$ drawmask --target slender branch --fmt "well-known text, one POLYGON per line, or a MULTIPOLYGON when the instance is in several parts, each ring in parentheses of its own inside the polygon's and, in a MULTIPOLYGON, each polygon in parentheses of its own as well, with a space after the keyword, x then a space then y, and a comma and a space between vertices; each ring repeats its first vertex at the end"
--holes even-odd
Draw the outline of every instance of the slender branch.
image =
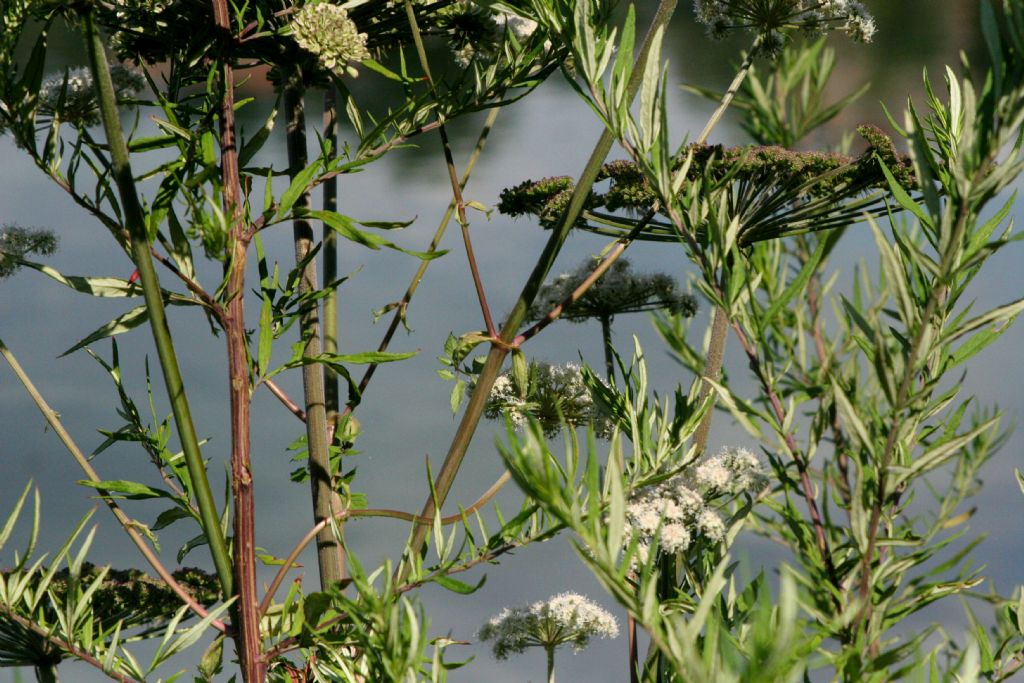
MULTIPOLYGON (((498 339, 493 342, 463 416, 435 482, 431 494, 425 502, 421 516, 433 518, 436 506, 444 503, 483 413, 486 400, 519 328, 571 230, 584 207, 592 186, 614 141, 614 134, 606 128, 601 134, 576 185, 557 228, 553 229, 546 245, 505 323, 498 339)), ((627 89, 627 98, 631 101, 639 88, 654 35, 659 29, 667 24, 676 6, 677 0, 661 0, 640 48, 627 89)), ((417 526, 407 547, 408 558, 403 561, 396 574, 397 583, 402 583, 413 565, 407 560, 420 553, 429 532, 429 525, 417 526)))
MULTIPOLYGON (((800 475, 802 494, 806 502, 814 531, 819 552, 824 560, 830 582, 837 589, 841 589, 842 585, 834 564, 823 519, 818 506, 812 483, 809 476, 809 465, 801 452, 791 431, 786 431, 784 435, 784 441, 800 475)), ((780 430, 786 422, 787 415, 778 394, 769 381, 756 350, 739 324, 734 322, 732 328, 745 352, 751 369, 761 384, 771 406, 780 430)), ((830 591, 834 603, 840 607, 838 597, 830 591)))
MULTIPOLYGON (((103 481, 67 431, 57 413, 50 407, 8 347, 0 340, 0 353, 8 363, 46 421, 90 481, 95 484, 103 481)), ((123 511, 108 491, 97 489, 100 497, 114 515, 122 528, 160 578, 201 618, 205 618, 209 613, 173 577, 136 528, 135 522, 123 511)), ((214 621, 213 626, 224 633, 227 629, 221 621, 214 621)))
MULTIPOLYGON (((288 555, 272 581, 260 605, 259 612, 261 616, 265 614, 271 603, 274 595, 286 576, 287 572, 295 563, 299 555, 318 533, 327 526, 330 520, 322 520, 308 531, 288 555)), ((340 523, 351 517, 387 517, 401 519, 420 524, 431 524, 435 521, 397 510, 383 509, 350 509, 338 514, 334 520, 340 523)), ((474 513, 489 502, 511 478, 510 472, 504 472, 474 503, 457 514, 441 518, 441 524, 445 526, 462 521, 466 515, 474 513)))
POLYGON ((224 595, 233 595, 232 563, 207 475, 165 313, 159 282, 152 261, 144 213, 137 195, 127 149, 121 129, 115 96, 105 52, 105 46, 95 24, 91 11, 85 11, 82 16, 90 67, 98 88, 100 112, 111 152, 111 170, 118 187, 126 223, 131 236, 131 254, 139 273, 150 323, 186 464, 200 511, 202 525, 224 595))
MULTIPOLYGON (((310 477, 315 523, 330 519, 340 512, 340 504, 334 491, 328 448, 323 366, 319 363, 304 364, 302 369, 310 477)), ((294 178, 306 167, 308 160, 306 142, 302 76, 294 71, 288 74, 284 88, 284 104, 287 123, 287 142, 290 177, 294 178)), ((321 587, 325 589, 343 578, 343 560, 341 546, 331 529, 324 527, 317 538, 318 559, 321 587)), ((301 336, 305 343, 303 356, 316 357, 322 353, 318 304, 312 301, 300 317, 301 336)), ((313 229, 307 220, 296 218, 293 223, 296 262, 300 263, 307 258, 313 243, 313 229)), ((316 259, 309 259, 300 279, 300 293, 317 290, 316 259)), ((296 207, 308 208, 310 203, 309 193, 305 192, 296 203, 296 207)))
POLYGON ((644 216, 640 218, 628 234, 619 239, 591 273, 562 301, 554 307, 539 321, 519 335, 513 341, 513 345, 517 347, 536 335, 549 325, 559 318, 566 309, 581 298, 607 271, 626 249, 650 222, 656 213, 659 205, 655 203, 644 216))
MULTIPOLYGON (((422 260, 404 294, 397 306, 387 330, 378 347, 379 352, 386 351, 394 335, 405 316, 409 305, 427 269, 434 260, 422 260)), ((496 107, 489 111, 473 151, 469 158, 459 186, 465 187, 482 152, 489 134, 501 109, 496 107)), ((453 197, 429 245, 427 253, 435 252, 445 232, 455 208, 456 201, 453 197)), ((379 364, 371 362, 365 371, 358 385, 360 395, 366 390, 379 364)), ((348 405, 343 412, 343 416, 352 412, 354 406, 348 405)))
POLYGON ((602 332, 602 343, 604 351, 607 377, 610 384, 614 385, 615 380, 614 363, 614 350, 612 342, 612 332, 611 328, 612 316, 605 315, 600 317, 600 321, 602 332))
MULTIPOLYGON (((711 326, 711 336, 701 380, 702 384, 699 397, 701 403, 708 398, 713 388, 711 382, 717 381, 721 374, 728 334, 729 321, 727 312, 720 307, 715 307, 711 326)), ((722 100, 707 122, 694 144, 700 145, 705 143, 744 82, 753 64, 753 60, 759 51, 762 38, 757 37, 731 84, 723 96, 722 100)), ((710 432, 714 411, 713 405, 703 417, 694 435, 694 444, 698 455, 704 452, 710 432)))
POLYGON ((932 288, 918 328, 913 336, 903 370, 903 374, 892 411, 893 416, 882 457, 878 467, 878 480, 867 531, 867 547, 861 561, 860 594, 862 605, 857 621, 858 625, 864 623, 871 617, 872 607, 870 599, 871 591, 871 571, 881 519, 881 513, 888 496, 888 472, 895 450, 896 440, 902 424, 901 414, 908 404, 918 361, 925 339, 933 339, 938 336, 928 334, 931 329, 931 319, 935 316, 940 300, 944 300, 946 286, 944 281, 954 266, 953 260, 961 244, 971 209, 966 199, 962 199, 948 245, 948 251, 942 255, 939 274, 936 278, 937 284, 932 288))
MULTIPOLYGON (((475 257, 470 235, 464 200, 445 126, 440 118, 438 129, 441 141, 450 183, 455 201, 457 219, 460 225, 465 250, 487 333, 492 338, 497 336, 497 330, 494 324, 475 257)), ((404 4, 410 28, 420 63, 431 91, 435 90, 428 60, 411 1, 405 0, 404 4)))
POLYGON ((227 290, 226 341, 228 358, 231 455, 231 486, 234 505, 233 535, 235 586, 238 600, 232 607, 236 629, 234 637, 242 671, 242 679, 247 683, 263 683, 268 668, 262 654, 256 575, 255 505, 250 436, 251 428, 251 396, 248 342, 245 326, 245 274, 249 241, 240 199, 241 187, 235 121, 234 76, 230 46, 232 38, 228 0, 212 0, 214 20, 221 46, 221 84, 219 122, 223 214, 230 217, 228 278, 227 290))
POLYGON ((271 379, 263 379, 260 383, 265 385, 272 394, 294 415, 305 424, 307 417, 305 411, 289 397, 279 385, 271 379))
MULTIPOLYGON (((338 295, 336 287, 331 287, 324 298, 323 328, 323 344, 325 353, 336 354, 338 350, 338 295)), ((324 93, 323 140, 330 145, 332 159, 337 155, 338 136, 337 87, 331 82, 324 93)), ((324 285, 329 286, 337 280, 338 268, 338 234, 325 223, 322 227, 323 278, 324 285)), ((325 404, 329 415, 338 413, 340 409, 339 388, 339 379, 337 373, 330 368, 325 368, 325 404)), ((334 177, 323 184, 323 210, 327 212, 336 212, 338 207, 338 178, 334 177)))

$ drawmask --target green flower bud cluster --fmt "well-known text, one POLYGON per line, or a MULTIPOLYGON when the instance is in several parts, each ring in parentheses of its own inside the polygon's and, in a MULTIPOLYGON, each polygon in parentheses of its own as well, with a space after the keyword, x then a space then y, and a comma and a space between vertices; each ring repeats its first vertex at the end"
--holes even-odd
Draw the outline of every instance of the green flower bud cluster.
POLYGON ((343 7, 320 2, 303 6, 295 15, 290 26, 294 39, 304 49, 317 56, 321 65, 326 69, 335 72, 343 70, 353 77, 359 74, 352 63, 357 63, 370 57, 367 47, 367 34, 359 32, 355 23, 343 7))

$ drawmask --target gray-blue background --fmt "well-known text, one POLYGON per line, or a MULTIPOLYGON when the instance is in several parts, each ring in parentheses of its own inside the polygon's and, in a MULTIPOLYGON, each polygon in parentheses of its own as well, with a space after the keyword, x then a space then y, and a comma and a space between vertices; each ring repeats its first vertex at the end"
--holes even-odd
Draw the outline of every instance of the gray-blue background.
MULTIPOLYGON (((450 386, 434 374, 446 335, 481 328, 480 316, 455 228, 444 239, 451 253, 431 266, 409 312, 412 335, 398 334, 391 349, 421 351, 413 361, 380 368, 357 414, 363 426, 356 489, 367 492, 371 506, 418 509, 425 494, 424 458, 440 463, 456 425, 446 405, 450 386)), ((0 284, 0 333, 87 452, 103 441, 96 429, 118 427, 113 388, 102 369, 82 352, 58 358, 75 340, 129 307, 128 302, 84 298, 34 272, 23 272, 0 284)), ((920 96, 920 69, 925 62, 937 77, 942 63, 956 63, 961 47, 977 56, 973 1, 934 3, 917 0, 892 8, 873 3, 880 29, 875 46, 851 46, 838 36, 833 42, 842 54, 835 90, 839 94, 871 79, 872 91, 815 142, 825 145, 859 122, 885 123, 879 102, 898 112, 908 95, 920 96)), ((466 196, 492 206, 500 190, 528 177, 579 173, 600 130, 590 111, 564 84, 554 79, 521 103, 502 112, 466 196)), ((82 476, 8 370, 0 368, 0 512, 4 513, 30 478, 43 487, 43 547, 56 547, 75 522, 96 503, 74 482, 82 476)), ((564 538, 520 551, 487 570, 487 584, 471 598, 431 589, 423 593, 435 633, 471 641, 480 623, 506 605, 535 601, 564 590, 579 590, 614 608, 580 566, 564 538)), ((100 226, 79 210, 5 139, 0 141, 0 222, 53 228, 61 237, 60 251, 48 262, 67 274, 127 276, 133 269, 100 226)), ((407 248, 424 249, 451 195, 436 137, 424 136, 418 150, 399 150, 360 174, 341 180, 341 211, 363 219, 417 219, 411 228, 390 236, 407 248)), ((288 444, 301 433, 301 425, 262 389, 255 398, 253 434, 259 544, 272 554, 283 555, 310 525, 308 486, 288 483, 288 444)), ((197 310, 171 309, 171 324, 201 436, 212 439, 205 449, 218 491, 227 451, 227 399, 223 340, 212 337, 197 310)), ((1016 435, 984 471, 985 487, 970 529, 990 534, 972 557, 1006 594, 1019 582, 1023 545, 1016 531, 1022 499, 1013 478, 1023 440, 1016 435)), ((375 348, 385 325, 373 325, 371 311, 399 298, 417 264, 412 258, 390 252, 371 252, 345 242, 340 270, 354 275, 341 289, 341 348, 348 353, 375 348)), ((496 317, 508 310, 547 235, 527 220, 514 221, 495 213, 489 220, 474 214, 472 231, 485 285, 496 317)), ((1011 419, 1024 414, 1020 353, 1024 332, 1017 326, 974 361, 964 387, 984 404, 1000 404, 1011 419)), ((668 45, 673 81, 723 88, 739 47, 708 43, 684 7, 668 45)), ((601 361, 598 326, 560 323, 530 344, 530 355, 550 362, 601 361)), ((478 659, 450 676, 454 682, 541 680, 544 658, 533 652, 508 662, 495 662, 483 647, 452 648, 451 655, 478 659)), ((625 680, 624 642, 598 642, 584 655, 561 654, 558 669, 561 682, 625 680)), ((468 504, 501 473, 492 424, 480 428, 458 480, 451 504, 468 504)), ((655 387, 664 392, 691 379, 668 358, 644 315, 617 319, 616 340, 624 354, 634 333, 646 350, 655 387)), ((972 290, 981 307, 1003 303, 1024 294, 1019 245, 994 258, 972 290)), ((368 566, 397 552, 408 528, 392 520, 365 520, 347 526, 348 540, 368 566)), ((93 519, 99 526, 93 561, 140 566, 140 559, 108 513, 101 509, 93 519)), ((148 331, 140 330, 120 338, 122 366, 140 407, 144 408, 143 361, 154 356, 148 331)), ((128 448, 112 448, 94 463, 105 478, 151 478, 146 455, 128 448)), ((635 268, 682 274, 688 267, 679 247, 638 244, 629 253, 635 268)), ((872 242, 864 225, 851 231, 834 266, 841 270, 840 292, 858 258, 874 265, 872 242)), ((710 105, 680 93, 673 103, 672 124, 678 136, 701 128, 710 105)), ((583 234, 572 237, 555 270, 568 270, 607 241, 583 234)), ((764 542, 745 537, 735 554, 770 568, 787 559, 764 542)), ((265 233, 267 252, 285 266, 291 262, 290 229, 282 225, 265 233)), ((482 116, 458 122, 455 133, 456 159, 461 169, 482 116)), ((754 445, 744 433, 718 418, 710 445, 754 445)), ((947 622, 956 634, 963 623, 961 606, 951 601, 926 615, 947 622)), ((172 529, 161 537, 167 559, 194 530, 172 529)), ((712 137, 729 145, 746 142, 742 132, 727 120, 712 137)), ((65 665, 61 671, 66 681, 103 680, 85 666, 65 665)), ((732 343, 727 360, 735 378, 745 375, 745 364, 732 343)), ((152 521, 161 508, 141 503, 128 508, 143 521, 152 521)), ((74 42, 52 62, 54 70, 75 59, 74 42)), ((283 143, 277 139, 267 160, 284 168, 283 143)), ((520 496, 511 487, 499 497, 505 508, 514 508, 520 496)), ((297 374, 281 382, 294 397, 302 396, 297 374)), ((200 548, 185 562, 209 566, 207 553, 200 548)), ((205 267, 205 285, 216 286, 215 270, 205 267)), ((16 544, 12 541, 0 563, 8 564, 16 544)), ((0 670, 0 681, 12 680, 10 671, 0 670)), ((704 330, 705 309, 694 330, 704 330)), ((94 348, 109 357, 108 343, 94 348)), ((159 414, 169 412, 161 395, 159 414)))

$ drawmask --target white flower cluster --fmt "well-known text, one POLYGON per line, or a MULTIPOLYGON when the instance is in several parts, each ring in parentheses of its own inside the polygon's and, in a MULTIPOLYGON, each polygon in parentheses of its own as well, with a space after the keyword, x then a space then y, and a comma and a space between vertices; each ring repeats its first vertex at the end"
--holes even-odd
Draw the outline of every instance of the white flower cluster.
POLYGON ((725 448, 717 455, 701 463, 692 475, 688 473, 679 474, 660 483, 638 489, 630 498, 625 509, 625 543, 637 542, 637 550, 633 560, 634 569, 647 563, 655 537, 662 552, 673 554, 683 552, 699 539, 718 544, 725 538, 726 524, 709 502, 723 494, 756 493, 767 484, 767 477, 757 456, 743 448, 725 448))
POLYGON ((573 363, 555 365, 539 362, 530 362, 527 385, 520 387, 511 369, 495 379, 485 410, 486 417, 494 419, 506 414, 517 428, 525 424, 527 416, 535 418, 549 436, 557 434, 563 421, 573 426, 592 424, 598 436, 605 438, 610 436, 613 426, 609 416, 600 411, 584 381, 581 367, 573 363))
MULTIPOLYGON (((63 73, 53 75, 42 82, 38 96, 38 109, 40 114, 51 117, 58 116, 61 120, 69 123, 90 126, 99 123, 99 105, 97 91, 91 71, 85 67, 78 67, 63 73)), ((121 65, 113 65, 110 72, 116 97, 120 100, 134 96, 144 87, 145 81, 141 74, 121 65)))
POLYGON ((757 494, 768 484, 768 478, 760 459, 752 452, 744 448, 723 448, 719 453, 698 465, 694 474, 694 483, 718 493, 733 494, 746 493, 757 494))
POLYGON ((353 77, 357 76, 357 71, 350 63, 368 59, 370 54, 366 46, 368 37, 366 33, 360 33, 345 9, 340 6, 319 2, 304 5, 295 15, 291 23, 291 29, 295 40, 301 47, 317 56, 321 65, 331 71, 343 70, 353 77))
POLYGON ((681 474, 655 485, 642 488, 631 497, 625 509, 626 529, 626 544, 636 540, 638 544, 633 563, 635 567, 647 563, 655 537, 662 552, 673 554, 686 551, 699 536, 717 544, 724 537, 725 526, 718 514, 707 506, 703 497, 689 486, 688 478, 681 474))
POLYGON ((593 637, 614 638, 618 635, 618 625, 614 617, 604 609, 584 596, 574 593, 563 593, 542 601, 538 601, 527 607, 505 608, 481 627, 477 636, 483 641, 493 641, 492 649, 496 658, 505 659, 511 654, 517 654, 532 646, 552 650, 564 644, 571 644, 576 652, 585 649, 593 637))
POLYGON ((829 30, 841 30, 854 40, 861 42, 870 42, 876 30, 875 21, 858 0, 694 0, 695 13, 699 21, 705 24, 711 37, 720 38, 733 29, 746 28, 756 32, 763 36, 762 48, 770 54, 778 53, 785 44, 785 31, 802 30, 811 33, 823 33, 829 30))

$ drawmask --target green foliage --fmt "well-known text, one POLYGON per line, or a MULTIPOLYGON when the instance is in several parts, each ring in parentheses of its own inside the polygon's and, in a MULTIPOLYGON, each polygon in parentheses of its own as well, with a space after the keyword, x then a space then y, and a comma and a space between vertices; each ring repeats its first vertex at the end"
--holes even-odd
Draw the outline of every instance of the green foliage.
MULTIPOLYGON (((969 289, 990 257, 1012 244, 1008 189, 1024 169, 1024 8, 1014 0, 980 4, 987 64, 945 71, 943 93, 926 78, 926 99, 889 118, 897 138, 863 125, 864 152, 846 155, 852 133, 822 152, 799 151, 806 139, 864 91, 826 100, 836 57, 823 41, 790 43, 794 30, 840 30, 867 39, 874 25, 858 2, 813 12, 794 0, 697 4, 698 18, 715 33, 749 28, 753 41, 726 93, 690 88, 722 102, 698 137, 671 137, 667 66, 659 55, 674 2, 661 2, 646 33, 638 31, 636 11, 595 1, 295 3, 258 1, 70 3, 13 0, 0 8, 0 130, 108 233, 139 270, 129 278, 66 274, 29 258, 55 250, 50 233, 7 226, 0 229, 0 278, 27 267, 82 295, 143 299, 69 348, 86 348, 113 381, 120 424, 100 430, 105 440, 86 459, 3 344, 0 350, 84 473, 83 486, 111 509, 158 576, 91 565, 88 515, 52 555, 38 555, 39 494, 27 546, 0 575, 0 666, 31 665, 51 680, 60 661, 74 657, 121 681, 143 681, 210 636, 193 659, 201 681, 225 673, 224 640, 231 637, 242 680, 441 681, 462 663, 447 659, 452 636, 434 636, 416 591, 429 584, 469 597, 485 583, 458 576, 562 533, 651 646, 628 665, 642 681, 1006 680, 1024 663, 1024 596, 979 592, 985 577, 972 560, 982 536, 967 534, 981 468, 1006 441, 1000 411, 962 393, 961 374, 1024 310, 1022 298, 980 311, 969 289), (359 221, 333 205, 312 209, 309 193, 371 169, 374 160, 434 130, 439 134, 484 330, 449 334, 439 359, 453 414, 469 401, 437 477, 427 464, 423 513, 375 508, 358 487, 356 438, 381 427, 354 417, 377 366, 415 356, 389 347, 427 265, 442 256, 442 228, 425 248, 401 231, 411 220, 359 221), (494 323, 472 247, 465 200, 445 125, 457 116, 513 104, 558 70, 606 128, 582 176, 528 181, 503 192, 499 210, 555 228, 501 331, 494 323), (285 558, 256 547, 250 433, 252 396, 264 386, 297 418, 294 480, 311 482, 316 524, 285 558), (366 351, 321 345, 320 319, 348 279, 331 267, 317 283, 316 258, 337 261, 336 239, 370 250, 391 250, 422 265, 403 299, 380 312, 396 315, 380 346, 366 351), (216 460, 195 432, 164 306, 196 306, 227 344, 231 429, 228 461, 216 460), (563 368, 528 361, 522 347, 558 316, 603 322, 607 382, 585 365, 563 368), (611 345, 612 317, 651 309, 668 349, 695 381, 655 394, 638 341, 627 365, 611 345), (440 512, 481 417, 504 418, 507 430, 496 446, 509 471, 472 503, 445 517, 440 512), (147 361, 145 416, 125 380, 115 339, 143 326, 151 329, 173 414, 159 415, 147 361), (409 541, 371 568, 345 540, 344 526, 358 516, 409 524, 409 541), (995 610, 993 625, 969 611, 970 633, 960 643, 936 624, 908 633, 907 620, 934 603, 956 597, 979 597, 995 610), (706 347, 689 340, 696 300, 683 287, 701 294, 739 346, 755 388, 739 389, 741 368, 711 370, 726 341, 710 331, 706 347), (633 275, 620 254, 636 240, 679 245, 688 280, 633 275), (544 286, 571 226, 616 238, 602 258, 544 286), (49 30, 58 20, 83 26, 90 67, 46 75, 49 30), (266 68, 278 96, 252 132, 236 125, 236 79, 266 68), (838 292, 831 258, 854 229, 873 236, 878 267, 859 267, 851 292, 838 292), (114 443, 142 449, 154 470, 144 481, 100 476, 91 465, 114 443), (759 443, 765 459, 735 445, 709 455, 698 435, 716 412, 726 412, 759 443), (790 562, 748 574, 732 557, 744 532, 762 535, 787 549, 790 562), (163 567, 159 535, 194 523, 176 557, 208 547, 218 575, 163 567), (309 154, 302 102, 325 87, 329 112, 347 121, 347 140, 329 127, 309 154), (709 134, 728 106, 735 106, 754 145, 711 145, 709 134), (316 539, 321 585, 317 592, 290 580, 301 552, 316 539), (291 222, 296 260, 284 268, 262 238, 291 222), (288 166, 263 165, 275 125, 287 128, 288 166), (395 94, 390 104, 369 106, 351 82, 355 75, 395 94), (141 664, 126 647, 135 639, 161 638, 148 665, 141 664), (275 382, 291 370, 304 374, 301 406, 275 382), (524 495, 504 511, 490 501, 510 478, 524 495), (214 502, 206 473, 228 466, 224 503, 214 502), (278 568, 267 590, 257 588, 256 561, 278 568), (136 66, 107 65, 100 29, 117 57, 136 66), (325 397, 343 379, 348 389, 346 405, 325 397), (246 282, 250 246, 255 255, 258 286, 246 282), (125 109, 156 127, 121 124, 125 109), (605 163, 613 139, 626 158, 605 163), (112 339, 109 360, 90 348, 112 339), (151 524, 128 515, 150 509, 151 524)), ((27 487, 0 532, 2 550, 29 498, 27 487)))

